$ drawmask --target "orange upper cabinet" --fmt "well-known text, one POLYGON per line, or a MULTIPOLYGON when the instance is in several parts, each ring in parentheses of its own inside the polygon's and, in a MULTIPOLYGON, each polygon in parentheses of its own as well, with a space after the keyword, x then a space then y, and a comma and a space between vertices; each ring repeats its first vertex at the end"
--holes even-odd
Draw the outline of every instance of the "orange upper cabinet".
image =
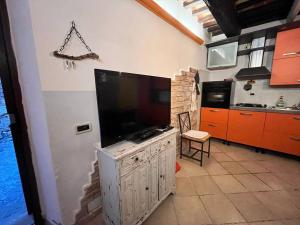
POLYGON ((230 110, 229 115, 229 119, 227 136, 227 140, 239 143, 253 146, 258 147, 260 146, 263 133, 266 113, 262 112, 243 111, 237 110, 230 110))
POLYGON ((210 133, 212 137, 223 139, 225 140, 226 139, 227 131, 228 118, 229 110, 227 109, 215 108, 211 108, 203 107, 201 110, 200 125, 199 129, 210 133))
POLYGON ((279 32, 277 35, 272 70, 272 74, 271 78, 270 85, 300 85, 300 28, 279 32))
POLYGON ((283 59, 277 59, 273 60, 272 73, 270 84, 273 85, 300 85, 300 55, 299 57, 295 57, 283 59))
POLYGON ((280 32, 278 32, 276 39, 276 43, 274 55, 274 59, 278 59, 291 57, 300 56, 300 27, 296 29, 288 30, 280 32))

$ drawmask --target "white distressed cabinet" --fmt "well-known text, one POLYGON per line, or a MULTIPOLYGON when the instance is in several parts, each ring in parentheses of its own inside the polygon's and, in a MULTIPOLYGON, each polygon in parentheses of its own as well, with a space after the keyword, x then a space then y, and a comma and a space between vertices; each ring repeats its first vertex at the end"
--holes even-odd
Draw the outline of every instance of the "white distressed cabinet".
POLYGON ((175 174, 176 152, 176 129, 173 129, 140 144, 135 144, 131 142, 125 141, 116 144, 102 149, 98 147, 98 155, 100 175, 101 192, 104 217, 106 225, 137 225, 142 223, 169 194, 175 192, 175 174))

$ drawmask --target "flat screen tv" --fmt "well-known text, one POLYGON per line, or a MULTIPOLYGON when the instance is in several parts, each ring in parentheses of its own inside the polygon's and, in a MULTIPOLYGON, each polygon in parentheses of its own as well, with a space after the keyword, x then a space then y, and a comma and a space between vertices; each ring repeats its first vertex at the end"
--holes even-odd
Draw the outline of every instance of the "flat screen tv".
POLYGON ((97 98, 99 118, 100 125, 101 147, 105 147, 126 139, 130 139, 134 135, 140 132, 144 132, 151 129, 170 126, 170 110, 171 88, 171 79, 167 78, 113 71, 95 69, 95 78, 97 98))

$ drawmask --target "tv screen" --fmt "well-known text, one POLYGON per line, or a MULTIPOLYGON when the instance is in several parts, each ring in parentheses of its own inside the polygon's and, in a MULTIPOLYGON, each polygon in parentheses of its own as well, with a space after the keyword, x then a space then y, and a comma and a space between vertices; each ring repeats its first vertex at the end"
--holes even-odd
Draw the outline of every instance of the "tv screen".
POLYGON ((120 72, 95 69, 95 76, 97 99, 100 125, 101 147, 105 147, 128 138, 134 134, 152 128, 168 126, 170 123, 170 110, 171 88, 171 79, 167 78, 120 72))

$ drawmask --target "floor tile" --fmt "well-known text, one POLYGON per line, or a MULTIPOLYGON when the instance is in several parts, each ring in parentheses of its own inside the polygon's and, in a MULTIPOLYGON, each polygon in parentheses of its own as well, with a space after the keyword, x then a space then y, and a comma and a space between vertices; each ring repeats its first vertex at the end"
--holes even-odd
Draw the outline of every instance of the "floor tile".
POLYGON ((192 161, 180 160, 179 163, 182 167, 183 170, 186 175, 191 176, 199 176, 208 175, 208 173, 204 168, 200 166, 199 162, 195 161, 192 161))
POLYGON ((251 193, 240 193, 236 194, 227 194, 228 198, 232 201, 235 206, 248 222, 258 221, 271 220, 272 220, 273 216, 271 212, 251 193))
POLYGON ((231 202, 227 199, 225 195, 221 194, 216 194, 218 195, 205 195, 200 197, 211 219, 214 224, 233 223, 246 222, 244 218, 242 216, 237 210, 231 202))
POLYGON ((227 155, 231 158, 236 161, 250 161, 255 160, 257 159, 255 155, 246 151, 240 152, 241 151, 237 151, 233 152, 226 152, 227 155))
MULTIPOLYGON (((281 191, 282 195, 286 197, 292 202, 293 202, 296 207, 300 209, 300 190, 287 190, 285 191, 281 191)), ((298 224, 300 225, 300 223, 298 224)), ((300 216, 299 217, 300 219, 300 216)))
POLYGON ((287 183, 280 179, 279 177, 275 176, 275 174, 271 173, 258 173, 254 175, 257 177, 274 190, 289 190, 294 188, 293 185, 287 183))
POLYGON ((191 181, 189 177, 176 177, 176 195, 183 196, 189 196, 196 195, 196 192, 193 185, 192 185, 191 181))
POLYGON ((257 222, 249 223, 249 225, 281 225, 283 224, 279 221, 264 221, 262 222, 257 222))
POLYGON ((247 192, 247 189, 240 183, 231 175, 220 175, 218 176, 212 176, 212 178, 224 193, 236 193, 247 192))
POLYGON ((259 179, 253 175, 251 174, 241 174, 239 175, 234 175, 234 176, 239 182, 245 186, 247 190, 252 192, 257 191, 268 191, 272 189, 265 184, 259 179))
POLYGON ((176 197, 173 199, 174 207, 175 205, 175 210, 179 224, 186 225, 196 225, 207 224, 211 224, 211 221, 203 205, 203 204, 198 196, 186 196, 184 197, 176 197))
POLYGON ((254 193, 258 200, 262 202, 273 214, 275 218, 280 219, 290 219, 299 218, 300 216, 300 209, 295 206, 291 200, 287 197, 285 195, 282 191, 270 191, 268 192, 256 192, 254 193))
POLYGON ((233 161, 233 159, 231 158, 226 154, 222 152, 221 153, 219 152, 215 152, 217 153, 212 153, 212 156, 216 161, 221 162, 233 161))
POLYGON ((215 194, 217 194, 221 192, 221 191, 218 186, 211 177, 212 176, 201 176, 199 177, 191 177, 191 180, 198 195, 215 194))
POLYGON ((292 185, 296 188, 300 188, 300 178, 299 180, 300 175, 291 173, 283 173, 279 172, 281 173, 275 173, 276 175, 277 176, 284 181, 292 185))
POLYGON ((241 174, 248 173, 250 172, 243 167, 237 162, 222 162, 220 163, 223 168, 224 168, 232 174, 241 174))
POLYGON ((205 161, 203 167, 208 173, 210 175, 222 175, 229 174, 229 172, 222 167, 220 163, 216 162, 213 162, 212 160, 210 161, 205 161))
POLYGON ((284 220, 280 221, 282 225, 300 225, 300 219, 292 219, 288 220, 284 220))
POLYGON ((151 215, 143 224, 144 225, 154 225, 163 224, 174 225, 178 225, 177 219, 174 207, 172 201, 172 196, 169 196, 151 215))
POLYGON ((257 163, 252 161, 248 161, 244 162, 240 162, 241 165, 252 173, 260 173, 269 172, 269 170, 268 170, 257 163))

